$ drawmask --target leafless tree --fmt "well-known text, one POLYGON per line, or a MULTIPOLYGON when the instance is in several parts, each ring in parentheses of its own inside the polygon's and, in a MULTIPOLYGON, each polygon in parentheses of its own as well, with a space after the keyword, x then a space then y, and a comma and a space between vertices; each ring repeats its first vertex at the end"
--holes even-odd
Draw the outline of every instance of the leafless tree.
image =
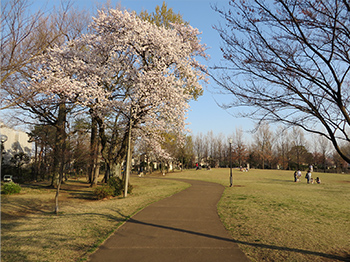
POLYGON ((272 156, 272 148, 273 144, 272 137, 272 133, 270 129, 270 126, 265 122, 260 125, 257 129, 257 131, 254 135, 254 140, 256 148, 257 153, 258 152, 261 163, 262 169, 271 162, 272 156))
POLYGON ((223 164, 225 157, 226 154, 224 153, 228 150, 226 150, 228 138, 227 140, 226 137, 224 134, 220 133, 218 135, 217 133, 216 144, 217 144, 216 149, 217 149, 216 153, 217 163, 219 166, 223 166, 223 164))
POLYGON ((246 162, 248 156, 247 147, 244 141, 243 132, 242 128, 236 128, 235 134, 233 137, 233 155, 237 162, 240 167, 246 162))
POLYGON ((33 62, 38 56, 43 54, 46 49, 55 45, 74 38, 81 33, 82 29, 87 27, 87 14, 83 12, 78 12, 74 10, 70 1, 61 4, 59 9, 53 9, 49 11, 41 10, 34 12, 30 12, 30 2, 27 0, 9 0, 4 3, 1 9, 1 43, 0 47, 1 61, 1 96, 0 109, 10 108, 16 106, 32 95, 31 94, 19 92, 20 82, 25 81, 30 78, 33 72, 33 62))
POLYGON ((290 151, 291 146, 291 142, 289 138, 288 130, 281 126, 276 130, 275 135, 275 144, 274 142, 275 153, 277 160, 277 164, 281 165, 282 169, 287 169, 289 160, 289 156, 288 152, 290 151))
POLYGON ((350 156, 342 150, 341 143, 350 144, 350 76, 350 0, 344 0, 287 0, 266 1, 262 0, 231 0, 229 9, 221 9, 216 6, 212 7, 224 18, 226 24, 216 28, 223 42, 222 52, 225 63, 215 67, 211 74, 221 88, 233 95, 233 102, 226 107, 243 106, 254 109, 247 111, 243 110, 241 113, 254 119, 282 123, 291 126, 298 126, 309 132, 323 136, 332 142, 334 148, 344 160, 350 163, 350 156))
POLYGON ((314 146, 316 147, 315 150, 315 155, 318 154, 320 155, 320 159, 318 160, 322 161, 319 163, 322 164, 323 168, 323 171, 326 172, 327 164, 327 159, 330 154, 331 145, 330 144, 329 140, 328 140, 324 137, 320 136, 318 137, 314 137, 314 146))
POLYGON ((195 150, 197 160, 196 161, 200 164, 201 161, 204 155, 204 140, 203 135, 201 132, 197 134, 194 139, 194 152, 195 150))
MULTIPOLYGON (((292 141, 291 142, 292 149, 293 155, 293 159, 295 159, 297 166, 298 169, 300 169, 300 167, 301 163, 306 161, 304 157, 303 156, 306 151, 306 146, 307 148, 305 136, 302 129, 295 127, 293 127, 291 134, 292 141)), ((310 164, 312 163, 307 163, 310 164)))

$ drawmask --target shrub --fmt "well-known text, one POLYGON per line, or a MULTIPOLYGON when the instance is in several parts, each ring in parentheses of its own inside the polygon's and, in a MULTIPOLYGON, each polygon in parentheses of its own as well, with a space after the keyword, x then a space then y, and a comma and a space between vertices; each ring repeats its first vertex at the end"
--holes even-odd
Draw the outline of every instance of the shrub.
POLYGON ((3 194, 11 195, 12 194, 16 194, 20 193, 21 189, 20 185, 13 182, 8 182, 10 183, 4 183, 4 185, 2 187, 3 190, 2 191, 3 194))
POLYGON ((113 196, 117 196, 121 194, 122 193, 124 188, 124 184, 122 180, 118 177, 113 177, 108 180, 107 184, 113 191, 113 196))
MULTIPOLYGON (((95 197, 100 200, 101 199, 108 197, 114 196, 118 196, 122 194, 124 190, 125 184, 123 180, 118 177, 113 177, 109 179, 106 185, 99 187, 96 188, 93 193, 95 197)), ((129 184, 128 187, 128 193, 132 193, 133 187, 133 186, 129 184)))
MULTIPOLYGON (((113 196, 117 196, 123 193, 125 187, 125 183, 123 180, 118 177, 113 177, 108 180, 107 185, 114 191, 113 196)), ((131 193, 133 189, 133 187, 129 182, 128 187, 128 193, 131 193)))
POLYGON ((108 186, 103 186, 95 188, 94 192, 93 192, 95 197, 99 200, 105 198, 113 196, 113 189, 108 186))
POLYGON ((133 186, 130 184, 128 184, 128 193, 131 194, 133 189, 133 186))

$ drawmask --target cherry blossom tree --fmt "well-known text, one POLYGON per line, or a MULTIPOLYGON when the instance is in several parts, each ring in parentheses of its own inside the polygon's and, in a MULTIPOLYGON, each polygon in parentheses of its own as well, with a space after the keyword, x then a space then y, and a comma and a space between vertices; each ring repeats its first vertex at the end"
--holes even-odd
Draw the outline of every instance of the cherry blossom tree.
MULTIPOLYGON (((104 43, 108 43, 111 38, 113 42, 107 46, 115 46, 113 52, 128 58, 131 63, 124 69, 123 88, 127 87, 123 101, 122 108, 118 108, 128 120, 129 129, 124 134, 124 142, 130 136, 129 131, 139 127, 139 135, 153 143, 153 148, 159 154, 166 156, 161 147, 163 133, 177 131, 178 135, 184 130, 185 116, 188 107, 187 102, 201 87, 199 81, 204 79, 203 68, 193 57, 199 55, 206 57, 205 52, 205 47, 200 44, 198 38, 199 31, 189 26, 176 24, 170 29, 158 26, 143 20, 132 14, 118 10, 109 10, 109 13, 101 12, 99 18, 95 19, 93 26, 96 34, 105 39, 104 43), (114 28, 109 27, 114 23, 114 28)), ((127 147, 122 146, 118 152, 119 158, 124 155, 127 147)))
POLYGON ((171 131, 180 135, 184 130, 188 102, 201 87, 200 81, 205 79, 205 68, 194 57, 199 56, 206 57, 205 48, 200 42, 198 37, 199 31, 188 25, 174 24, 171 29, 158 26, 137 17, 135 13, 124 12, 116 9, 110 9, 106 11, 99 11, 98 17, 94 18, 91 27, 91 33, 87 34, 76 40, 68 42, 64 45, 52 49, 39 60, 42 66, 33 79, 31 88, 42 94, 59 96, 74 104, 90 109, 99 121, 100 129, 105 127, 103 120, 106 115, 116 115, 124 125, 124 133, 121 144, 116 153, 115 162, 123 160, 130 145, 126 146, 130 140, 132 130, 138 130, 133 134, 152 141, 152 148, 159 154, 166 155, 161 146, 162 138, 162 133, 171 131))
MULTIPOLYGON (((26 120, 54 127, 55 134, 54 153, 52 167, 52 186, 57 186, 56 199, 56 213, 58 213, 58 193, 64 170, 65 157, 67 116, 76 108, 76 104, 63 94, 58 92, 51 92, 46 89, 44 78, 38 75, 37 70, 50 67, 45 63, 43 58, 47 57, 49 61, 53 61, 48 50, 56 45, 61 46, 64 42, 77 38, 86 29, 87 13, 74 10, 69 1, 62 4, 60 8, 51 10, 47 15, 43 10, 31 15, 29 8, 29 2, 25 0, 13 0, 6 2, 2 11, 2 16, 1 61, 1 95, 0 109, 9 108, 15 108, 22 122, 26 120)), ((48 71, 52 76, 59 77, 60 72, 58 67, 58 71, 48 71)), ((61 85, 68 79, 60 78, 61 85)), ((60 83, 55 82, 53 88, 60 83)))

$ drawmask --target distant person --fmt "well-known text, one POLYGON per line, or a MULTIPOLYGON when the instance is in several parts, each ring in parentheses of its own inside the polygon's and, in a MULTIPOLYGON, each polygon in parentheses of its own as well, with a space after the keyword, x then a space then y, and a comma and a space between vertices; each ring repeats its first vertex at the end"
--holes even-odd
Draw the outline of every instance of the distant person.
POLYGON ((310 172, 313 172, 313 165, 310 165, 309 168, 310 172))
POLYGON ((298 170, 294 172, 294 182, 299 182, 300 181, 301 173, 300 169, 298 169, 298 170))
POLYGON ((199 170, 199 166, 197 162, 196 165, 196 170, 199 170))
POLYGON ((307 179, 307 183, 309 184, 311 180, 311 172, 309 169, 305 177, 307 179))
POLYGON ((297 181, 301 181, 300 180, 302 174, 299 168, 297 171, 297 181))
POLYGON ((316 178, 316 183, 319 184, 321 183, 321 181, 319 177, 316 178))

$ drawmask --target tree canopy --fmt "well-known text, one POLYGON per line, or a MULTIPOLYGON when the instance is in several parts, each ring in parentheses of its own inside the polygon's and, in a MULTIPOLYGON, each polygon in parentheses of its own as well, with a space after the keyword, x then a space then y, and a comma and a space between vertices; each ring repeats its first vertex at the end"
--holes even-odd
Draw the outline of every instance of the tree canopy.
POLYGON ((319 134, 330 140, 336 150, 344 160, 350 163, 350 156, 342 150, 342 146, 350 143, 350 45, 350 2, 346 0, 334 0, 330 1, 318 0, 293 1, 279 0, 273 2, 256 0, 246 1, 230 1, 230 9, 213 8, 225 19, 226 25, 215 27, 223 42, 221 50, 225 61, 222 65, 217 65, 211 74, 219 85, 233 97, 232 103, 224 106, 228 108, 239 106, 254 108, 250 110, 242 110, 242 114, 260 121, 281 122, 289 126, 298 126, 309 132, 319 134))
POLYGON ((174 13, 173 9, 168 7, 166 3, 167 2, 163 2, 162 6, 157 5, 154 12, 150 13, 149 14, 147 10, 143 10, 139 13, 139 17, 151 23, 153 23, 157 25, 158 26, 163 26, 167 28, 169 28, 173 27, 172 24, 176 23, 180 24, 184 24, 188 25, 189 23, 184 21, 182 16, 179 12, 178 14, 174 13))

